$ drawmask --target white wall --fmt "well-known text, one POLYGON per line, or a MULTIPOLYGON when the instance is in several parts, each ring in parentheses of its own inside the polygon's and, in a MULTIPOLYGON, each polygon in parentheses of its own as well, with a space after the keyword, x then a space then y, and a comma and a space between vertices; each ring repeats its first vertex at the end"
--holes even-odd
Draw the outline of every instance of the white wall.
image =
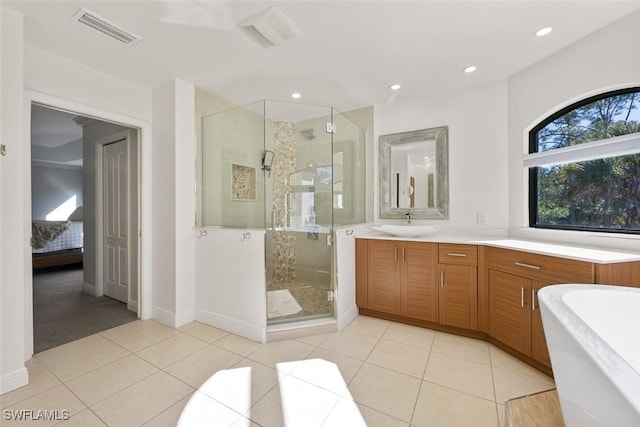
POLYGON ((619 249, 627 248, 637 250, 638 240, 631 236, 550 230, 521 229, 528 226, 528 194, 526 170, 522 167, 522 156, 528 151, 528 131, 537 123, 559 109, 592 95, 620 88, 640 85, 640 56, 638 48, 640 37, 640 11, 602 29, 511 77, 508 82, 509 98, 509 219, 510 235, 518 237, 561 241, 612 247, 619 249))
POLYGON ((200 230, 206 230, 208 235, 196 240, 196 298, 197 304, 196 319, 255 341, 264 342, 266 338, 266 325, 267 317, 265 273, 264 269, 265 251, 265 230, 216 228, 210 227, 200 230))
POLYGON ((117 113, 124 116, 131 117, 147 121, 151 119, 151 90, 75 62, 25 43, 25 69, 24 80, 26 88, 52 95, 117 113))
MULTIPOLYGON (((143 129, 143 141, 146 146, 150 145, 151 132, 148 126, 151 109, 151 91, 25 44, 21 15, 0 7, 3 18, 2 33, 2 104, 11 108, 3 107, 2 118, 2 141, 10 141, 11 162, 4 162, 2 172, 12 178, 2 180, 3 185, 10 185, 9 191, 2 190, 2 208, 11 207, 11 216, 5 218, 10 219, 10 226, 2 224, 2 246, 8 250, 2 252, 2 303, 10 305, 6 310, 3 305, 0 321, 3 328, 9 328, 10 332, 1 334, 1 364, 0 373, 3 391, 7 390, 4 378, 17 359, 23 361, 31 356, 33 350, 32 341, 32 284, 29 242, 31 209, 30 114, 30 103, 33 101, 90 116, 103 118, 143 129)), ((144 262, 143 280, 151 283, 151 263, 144 262)), ((149 198, 150 179, 143 179, 143 197, 149 198)), ((148 200, 143 205, 143 225, 149 223, 148 200)), ((150 232, 142 244, 151 252, 150 232)), ((142 160, 143 170, 150 171, 149 158, 142 160)), ((142 307, 142 317, 148 317, 150 310, 142 307)))
POLYGON ((335 264, 337 300, 335 310, 339 330, 343 330, 359 313, 356 303, 356 294, 355 289, 356 285, 355 264, 355 238, 361 235, 371 232, 370 226, 366 225, 358 225, 351 227, 347 226, 336 230, 335 234, 336 246, 336 260, 335 264))
POLYGON ((153 317, 162 316, 164 323, 172 323, 175 315, 175 225, 175 164, 174 138, 175 132, 174 112, 175 96, 173 83, 153 89, 153 130, 154 136, 152 157, 154 186, 152 192, 152 230, 154 237, 153 244, 159 250, 154 250, 152 258, 154 270, 153 303, 153 317))
POLYGON ((175 80, 175 88, 175 131, 175 165, 176 173, 175 188, 176 198, 175 202, 176 218, 175 226, 176 232, 176 320, 174 326, 178 327, 195 320, 195 241, 193 231, 195 224, 195 132, 194 126, 195 114, 195 87, 191 84, 181 80, 175 80))
POLYGON ((26 343, 25 328, 26 290, 24 284, 28 268, 25 261, 29 255, 30 215, 30 203, 25 200, 25 193, 29 194, 27 184, 29 180, 28 173, 23 166, 29 152, 23 143, 25 128, 23 124, 23 47, 21 43, 24 25, 22 16, 0 6, 0 91, 2 95, 0 103, 0 142, 6 144, 7 155, 0 158, 0 346, 0 394, 28 384, 28 373, 24 364, 26 343))
POLYGON ((505 80, 458 92, 435 95, 419 102, 403 102, 401 93, 395 101, 375 106, 375 147, 373 160, 375 165, 374 188, 375 199, 374 210, 375 219, 379 222, 380 208, 379 196, 378 137, 383 135, 448 125, 449 131, 449 182, 450 220, 416 221, 447 227, 485 231, 495 229, 506 229, 508 224, 507 181, 507 85, 505 80), (487 212, 487 223, 484 227, 477 224, 477 212, 487 212))
POLYGON ((32 165, 31 177, 32 201, 32 219, 45 220, 47 215, 69 199, 74 196, 76 197, 76 206, 83 206, 83 171, 81 167, 68 167, 32 165))
POLYGON ((155 135, 152 154, 154 187, 152 200, 154 247, 153 259, 154 271, 153 298, 153 317, 170 326, 177 327, 193 320, 195 316, 195 244, 193 234, 195 222, 194 210, 195 206, 194 187, 195 167, 194 86, 178 79, 153 90, 153 131, 155 135))

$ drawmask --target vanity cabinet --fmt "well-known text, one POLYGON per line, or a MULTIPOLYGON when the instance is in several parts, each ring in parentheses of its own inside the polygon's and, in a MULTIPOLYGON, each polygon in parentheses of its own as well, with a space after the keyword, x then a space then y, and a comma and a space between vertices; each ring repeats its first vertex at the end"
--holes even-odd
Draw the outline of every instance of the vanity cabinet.
MULTIPOLYGON (((356 242, 356 303, 363 314, 435 329, 489 341, 510 352, 541 371, 551 375, 551 366, 537 299, 538 290, 547 285, 566 283, 572 284, 593 283, 640 287, 640 261, 619 261, 607 263, 589 262, 570 259, 572 249, 558 246, 560 255, 548 255, 488 245, 439 243, 358 238, 356 242)), ((553 245, 546 245, 547 253, 556 253, 553 245)))
POLYGON ((477 330, 477 267, 478 249, 476 245, 458 244, 438 244, 439 275, 439 291, 438 295, 439 305, 439 324, 474 330, 477 330))
POLYGON ((420 320, 437 321, 438 311, 438 272, 437 268, 438 260, 437 244, 432 243, 388 240, 358 239, 356 246, 356 261, 360 265, 356 267, 357 306, 378 312, 402 316, 420 320), (361 267, 366 264, 366 271, 361 267))
POLYGON ((489 332, 491 337, 548 367, 550 363, 537 298, 537 291, 546 285, 564 283, 594 283, 594 264, 586 262, 499 248, 487 247, 489 332))

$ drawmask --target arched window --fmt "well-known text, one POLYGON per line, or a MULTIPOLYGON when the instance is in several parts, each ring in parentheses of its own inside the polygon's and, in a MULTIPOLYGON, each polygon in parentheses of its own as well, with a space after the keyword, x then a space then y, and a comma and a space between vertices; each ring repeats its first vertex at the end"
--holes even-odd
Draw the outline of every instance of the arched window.
POLYGON ((524 159, 524 166, 529 168, 529 214, 531 227, 541 228, 628 233, 640 234, 640 86, 598 95, 578 102, 552 115, 533 128, 529 134, 529 153, 524 159))

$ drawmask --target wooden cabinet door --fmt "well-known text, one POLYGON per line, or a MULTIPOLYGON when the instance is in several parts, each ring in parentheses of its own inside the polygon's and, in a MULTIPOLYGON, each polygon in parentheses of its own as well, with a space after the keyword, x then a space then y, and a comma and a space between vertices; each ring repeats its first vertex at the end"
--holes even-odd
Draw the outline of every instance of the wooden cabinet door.
POLYGON ((369 309, 382 312, 394 314, 400 314, 401 304, 400 279, 400 270, 398 260, 400 253, 400 249, 397 242, 392 240, 368 240, 367 256, 367 305, 369 309))
POLYGON ((477 269, 475 265, 456 265, 440 264, 439 312, 439 320, 441 324, 469 329, 477 329, 477 269))
POLYGON ((499 271, 490 269, 489 274, 489 319, 490 335, 505 344, 526 355, 531 355, 531 312, 528 302, 530 298, 531 280, 499 271))
POLYGON ((538 361, 546 366, 551 367, 551 363, 543 327, 542 319, 537 299, 537 292, 543 287, 548 285, 537 281, 532 281, 531 302, 531 321, 532 325, 531 336, 532 345, 531 352, 531 356, 538 361))
POLYGON ((437 279, 438 275, 437 268, 438 246, 434 243, 412 242, 403 242, 400 249, 399 259, 401 267, 401 315, 421 320, 438 321, 438 288, 437 279))
POLYGON ((368 308, 367 296, 368 282, 368 240, 356 238, 355 241, 355 275, 356 297, 356 305, 360 308, 368 308))

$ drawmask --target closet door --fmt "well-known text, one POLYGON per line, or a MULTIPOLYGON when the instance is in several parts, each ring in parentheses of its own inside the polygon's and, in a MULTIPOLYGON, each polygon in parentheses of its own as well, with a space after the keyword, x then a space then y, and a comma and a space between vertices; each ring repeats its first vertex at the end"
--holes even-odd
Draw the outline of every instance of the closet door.
POLYGON ((123 139, 103 146, 103 211, 104 233, 104 295, 126 303, 128 302, 129 279, 128 229, 128 169, 127 140, 123 139))

